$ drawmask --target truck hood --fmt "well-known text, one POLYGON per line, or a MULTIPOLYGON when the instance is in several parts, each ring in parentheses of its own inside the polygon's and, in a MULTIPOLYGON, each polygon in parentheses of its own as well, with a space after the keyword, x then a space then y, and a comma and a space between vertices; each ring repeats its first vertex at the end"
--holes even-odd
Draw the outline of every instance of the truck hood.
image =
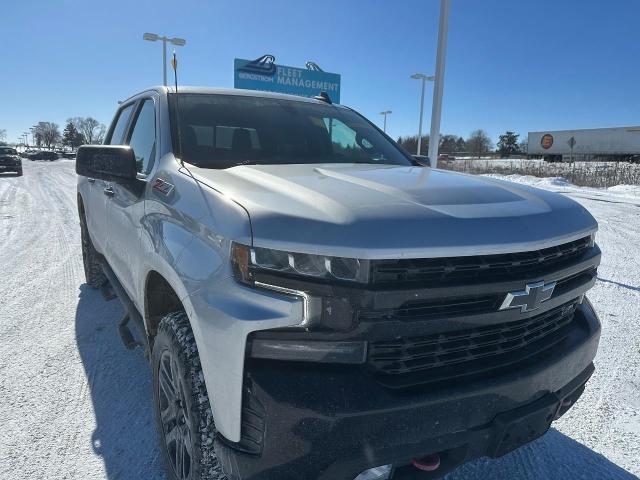
POLYGON ((359 164, 295 164, 239 166, 224 170, 189 168, 196 178, 244 207, 250 218, 254 245, 291 251, 362 258, 432 257, 487 254, 533 250, 583 237, 598 229, 595 220, 582 206, 564 196, 527 186, 485 177, 474 176, 423 167, 359 164))

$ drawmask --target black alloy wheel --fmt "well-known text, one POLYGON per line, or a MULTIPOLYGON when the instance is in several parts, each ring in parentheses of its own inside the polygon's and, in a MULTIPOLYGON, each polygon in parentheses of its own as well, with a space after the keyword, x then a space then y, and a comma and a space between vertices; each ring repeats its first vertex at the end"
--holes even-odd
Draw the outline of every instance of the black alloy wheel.
POLYGON ((158 388, 158 407, 167 456, 176 479, 183 480, 191 480, 192 461, 193 457, 192 450, 191 414, 185 393, 185 387, 180 374, 175 356, 168 348, 162 352, 159 365, 158 388))

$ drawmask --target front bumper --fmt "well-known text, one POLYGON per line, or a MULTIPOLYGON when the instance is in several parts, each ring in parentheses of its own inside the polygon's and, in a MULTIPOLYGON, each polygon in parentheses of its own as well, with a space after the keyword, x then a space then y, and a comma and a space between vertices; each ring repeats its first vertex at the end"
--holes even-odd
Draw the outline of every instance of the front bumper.
POLYGON ((10 165, 6 164, 0 164, 0 171, 19 171, 23 168, 21 164, 14 164, 10 165))
POLYGON ((322 365, 247 359, 241 443, 231 443, 221 437, 216 442, 216 450, 231 480, 295 479, 352 480, 363 471, 379 465, 394 464, 394 478, 437 478, 464 462, 483 456, 499 456, 543 434, 553 419, 565 412, 580 395, 592 371, 600 334, 600 323, 587 301, 575 311, 579 326, 560 348, 553 351, 540 362, 490 377, 436 388, 427 386, 408 390, 391 390, 378 383, 366 366, 322 365), (420 472, 410 465, 411 460, 436 452, 442 457, 441 467, 434 473, 420 472))

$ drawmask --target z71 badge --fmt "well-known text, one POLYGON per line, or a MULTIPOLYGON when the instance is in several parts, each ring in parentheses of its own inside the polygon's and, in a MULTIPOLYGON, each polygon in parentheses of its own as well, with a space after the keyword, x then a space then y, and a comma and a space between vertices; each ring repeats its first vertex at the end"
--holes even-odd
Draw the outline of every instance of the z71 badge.
POLYGON ((158 177, 153 184, 153 190, 161 194, 166 197, 167 197, 172 193, 174 189, 174 185, 158 177))

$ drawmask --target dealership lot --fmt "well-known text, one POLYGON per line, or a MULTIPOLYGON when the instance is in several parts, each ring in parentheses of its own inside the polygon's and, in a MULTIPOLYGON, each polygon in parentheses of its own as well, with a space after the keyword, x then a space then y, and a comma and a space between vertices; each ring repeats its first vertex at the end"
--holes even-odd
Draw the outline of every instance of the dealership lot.
MULTIPOLYGON (((54 162, 24 162, 24 177, 0 175, 0 406, 5 426, 0 431, 0 478, 59 478, 112 479, 163 478, 154 428, 150 373, 141 351, 124 350, 115 328, 122 312, 117 301, 106 303, 98 293, 84 286, 77 217, 74 161, 62 160, 54 162)), ((603 333, 596 363, 597 370, 580 402, 546 436, 495 462, 481 460, 464 466, 446 478, 454 479, 518 478, 522 479, 633 478, 640 473, 640 399, 637 393, 640 389, 640 258, 636 255, 640 231, 640 194, 632 189, 614 188, 607 190, 583 189, 557 182, 518 177, 511 179, 563 192, 589 209, 601 225, 597 240, 604 252, 597 283, 590 296, 603 322, 603 333)))

